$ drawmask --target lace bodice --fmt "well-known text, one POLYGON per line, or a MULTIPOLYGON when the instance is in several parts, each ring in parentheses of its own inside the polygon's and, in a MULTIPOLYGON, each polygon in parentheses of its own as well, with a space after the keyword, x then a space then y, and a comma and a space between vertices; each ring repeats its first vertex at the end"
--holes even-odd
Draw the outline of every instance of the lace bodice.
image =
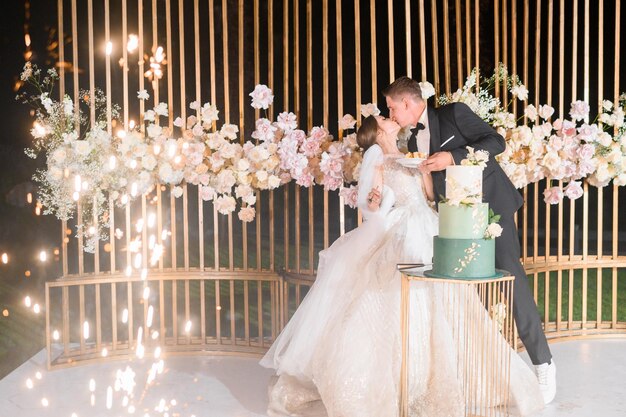
POLYGON ((395 195, 395 207, 409 206, 419 204, 428 205, 425 197, 420 173, 417 169, 404 167, 396 161, 404 156, 390 155, 385 157, 383 165, 383 180, 384 184, 391 188, 395 195))

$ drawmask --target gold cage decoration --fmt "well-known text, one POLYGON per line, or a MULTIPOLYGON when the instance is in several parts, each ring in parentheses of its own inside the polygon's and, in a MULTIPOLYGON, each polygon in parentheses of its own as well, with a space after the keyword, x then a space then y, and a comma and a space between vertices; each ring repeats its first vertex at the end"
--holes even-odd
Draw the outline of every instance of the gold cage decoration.
MULTIPOLYGON (((123 126, 134 120, 140 121, 147 103, 132 100, 136 91, 147 88, 154 103, 167 102, 170 112, 187 116, 187 100, 210 101, 223 111, 221 120, 238 124, 240 132, 250 132, 259 112, 248 109, 247 94, 255 84, 265 83, 277 93, 276 111, 293 111, 308 129, 319 123, 330 127, 347 112, 360 117, 361 103, 380 101, 379 90, 401 74, 432 81, 437 92, 449 93, 460 87, 472 68, 502 62, 531 88, 529 103, 553 105, 561 117, 567 112, 566 103, 578 98, 601 105, 603 99, 617 101, 624 84, 621 68, 620 34, 624 11, 620 0, 557 2, 550 0, 446 0, 333 2, 329 0, 57 0, 60 94, 70 94, 76 104, 82 87, 92 92, 102 84, 109 108, 115 101, 121 105, 123 126), (146 80, 147 59, 161 45, 168 60, 162 79, 146 80), (493 22, 487 20, 481 4, 493 6, 493 22), (138 50, 128 50, 130 34, 137 34, 138 50), (597 62, 598 72, 590 71, 591 62, 597 62), (112 54, 102 52, 110 41, 112 54)), ((182 198, 177 199, 166 189, 156 188, 153 198, 143 197, 121 209, 110 204, 110 240, 99 245, 94 254, 82 253, 83 240, 70 238, 73 221, 62 223, 62 278, 47 285, 47 346, 53 345, 52 330, 59 330, 64 352, 76 362, 86 354, 86 345, 75 340, 73 315, 85 308, 81 287, 90 295, 90 284, 104 306, 114 305, 118 293, 100 285, 137 286, 130 295, 143 291, 137 276, 126 277, 123 272, 133 263, 129 250, 134 222, 152 212, 156 215, 155 235, 166 251, 156 267, 148 269, 148 283, 167 277, 176 282, 204 282, 205 289, 219 282, 233 282, 237 298, 239 285, 259 280, 278 287, 273 298, 263 295, 261 320, 266 324, 271 316, 274 328, 261 345, 266 346, 296 308, 314 279, 318 251, 358 224, 359 216, 335 193, 289 185, 281 189, 257 194, 258 217, 250 225, 219 215, 211 203, 201 201, 194 186, 185 186, 182 198), (116 229, 124 231, 125 238, 115 239, 116 229), (163 243, 161 236, 165 229, 172 235, 163 243)), ((626 336, 626 318, 621 309, 626 263, 620 202, 624 192, 616 186, 597 189, 584 183, 584 198, 551 206, 541 201, 541 191, 555 180, 548 179, 522 189, 525 203, 517 218, 521 233, 522 255, 549 338, 626 336)), ((107 321, 102 314, 92 319, 97 328, 107 321)), ((506 91, 496 91, 505 105, 510 102, 506 91)), ((518 102, 510 103, 516 116, 521 114, 518 102)), ((246 318, 246 304, 234 302, 246 318)), ((116 129, 109 110, 108 131, 116 129)), ((132 344, 136 336, 125 337, 132 344)))

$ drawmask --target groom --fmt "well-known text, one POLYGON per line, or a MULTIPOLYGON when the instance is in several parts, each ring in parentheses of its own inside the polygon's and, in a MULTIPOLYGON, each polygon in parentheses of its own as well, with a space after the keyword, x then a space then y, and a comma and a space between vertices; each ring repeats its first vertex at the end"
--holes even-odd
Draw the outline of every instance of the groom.
POLYGON ((494 157, 505 150, 505 139, 463 103, 454 103, 435 108, 428 106, 422 95, 419 82, 407 77, 397 79, 383 91, 391 118, 404 128, 410 127, 412 132, 408 142, 408 150, 422 152, 430 156, 423 162, 422 169, 431 173, 436 197, 445 195, 445 167, 460 163, 467 155, 467 146, 489 152, 489 160, 483 172, 483 200, 488 203, 495 213, 501 215, 500 224, 503 229, 502 235, 496 239, 496 267, 508 271, 515 276, 514 287, 514 316, 520 337, 534 365, 545 403, 552 401, 556 392, 556 368, 542 328, 540 318, 528 284, 526 274, 520 262, 520 245, 513 214, 523 205, 523 200, 494 157))

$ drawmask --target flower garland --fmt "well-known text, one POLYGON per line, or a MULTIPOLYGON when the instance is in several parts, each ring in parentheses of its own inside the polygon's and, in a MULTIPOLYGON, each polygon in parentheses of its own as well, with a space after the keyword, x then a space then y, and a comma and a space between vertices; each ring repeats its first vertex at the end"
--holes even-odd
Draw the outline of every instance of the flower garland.
POLYGON ((506 140, 506 150, 496 158, 515 186, 520 188, 543 179, 563 181, 567 186, 549 186, 544 192, 545 203, 558 204, 565 196, 571 199, 577 199, 584 193, 580 181, 585 178, 592 186, 603 187, 609 185, 612 180, 615 185, 626 185, 626 126, 623 121, 626 104, 626 94, 622 94, 616 104, 605 100, 600 113, 592 123, 588 122, 590 110, 589 104, 578 100, 571 104, 569 118, 552 119, 555 109, 548 105, 535 106, 531 104, 526 106, 522 117, 518 119, 502 105, 490 92, 499 81, 511 94, 514 99, 527 101, 528 91, 515 75, 511 76, 504 65, 499 64, 490 78, 481 77, 478 86, 475 70, 471 73, 463 87, 451 95, 439 97, 439 103, 464 102, 484 120, 491 124, 506 140), (527 124, 517 125, 522 118, 526 119, 527 124))
MULTIPOLYGON (((38 68, 27 62, 20 78, 34 87, 37 93, 18 97, 36 108, 36 121, 32 130, 33 146, 25 151, 33 158, 44 152, 47 168, 37 171, 34 178, 39 185, 39 198, 45 213, 51 213, 64 220, 73 218, 78 202, 83 210, 82 222, 77 225, 77 235, 85 237, 85 250, 93 251, 98 241, 107 238, 110 199, 118 206, 124 206, 138 196, 153 192, 158 185, 169 185, 175 198, 182 196, 184 183, 198 186, 199 194, 204 201, 212 201, 222 215, 236 212, 240 221, 249 222, 255 218, 255 206, 258 190, 271 190, 293 181, 304 187, 319 185, 330 191, 338 190, 346 205, 356 208, 358 179, 362 155, 354 133, 347 134, 342 140, 336 142, 324 126, 313 127, 308 133, 299 128, 296 114, 289 112, 279 113, 275 121, 262 117, 256 121, 251 141, 242 141, 237 125, 225 123, 218 129, 219 111, 214 104, 193 102, 188 106, 197 113, 184 119, 176 118, 171 129, 163 122, 168 113, 167 104, 161 103, 144 113, 142 124, 135 129, 122 130, 113 135, 107 129, 106 97, 98 90, 94 98, 96 122, 90 127, 81 107, 90 102, 88 92, 81 92, 82 103, 74 103, 68 95, 58 102, 50 98, 58 76, 53 69, 44 74, 38 68)), ((594 186, 626 185, 626 128, 624 124, 625 95, 620 96, 619 103, 604 102, 602 111, 593 123, 588 123, 589 105, 580 101, 572 103, 569 118, 550 121, 555 109, 546 105, 537 108, 530 104, 523 111, 527 124, 517 126, 518 121, 490 92, 499 81, 515 99, 526 100, 529 92, 516 76, 510 76, 502 64, 491 77, 478 79, 473 71, 463 87, 452 94, 438 98, 439 103, 463 102, 506 137, 507 149, 496 158, 517 188, 545 178, 562 181, 568 185, 563 189, 554 185, 544 192, 545 202, 556 204, 564 197, 577 198, 582 194, 581 180, 585 178, 594 186)), ((273 104, 273 93, 266 85, 257 85, 250 94, 252 107, 265 111, 273 104)), ((347 113, 337 124, 341 132, 355 129, 356 119, 347 113)), ((381 114, 374 102, 361 105, 362 116, 381 114)), ((420 86, 426 99, 435 94, 431 83, 421 82, 420 86)), ((112 119, 119 119, 119 107, 112 106, 112 119)), ((136 98, 147 101, 149 94, 143 89, 136 98)))
MULTIPOLYGON (((139 196, 151 193, 159 184, 170 185, 173 196, 180 197, 183 193, 182 183, 197 185, 203 201, 212 201, 220 214, 229 214, 238 209, 238 219, 248 223, 255 218, 255 205, 258 191, 274 189, 293 180, 300 186, 308 187, 318 184, 331 191, 357 181, 361 158, 355 134, 347 135, 343 141, 335 141, 324 127, 314 127, 308 134, 298 128, 296 115, 289 112, 280 113, 274 122, 264 118, 257 119, 252 137, 255 141, 240 143, 238 126, 224 123, 219 130, 214 128, 219 118, 219 111, 213 104, 192 102, 189 107, 197 113, 184 120, 178 118, 172 123, 180 132, 162 126, 161 119, 168 115, 167 104, 161 103, 143 115, 143 129, 119 131, 115 136, 107 132, 102 93, 96 100, 96 123, 88 129, 81 109, 66 95, 60 103, 49 98, 58 75, 51 69, 43 79, 41 70, 27 63, 20 78, 34 86, 38 94, 19 97, 37 109, 35 126, 32 133, 36 141, 25 153, 34 158, 45 152, 46 168, 37 172, 34 177, 39 186, 39 198, 46 214, 53 214, 65 221, 73 217, 79 203, 82 210, 82 222, 77 225, 77 236, 85 237, 85 251, 93 251, 99 240, 107 238, 110 198, 120 208, 139 196), (80 135, 77 126, 85 126, 80 135)), ((253 108, 267 110, 273 101, 272 91, 266 86, 258 85, 250 95, 253 108)), ((356 200, 356 189, 351 187, 341 191, 350 204, 356 200)), ((356 121, 344 116, 344 128, 354 128, 356 121)), ((144 90, 137 93, 140 100, 148 100, 149 94, 144 90)), ((116 107, 113 116, 120 117, 116 107)))

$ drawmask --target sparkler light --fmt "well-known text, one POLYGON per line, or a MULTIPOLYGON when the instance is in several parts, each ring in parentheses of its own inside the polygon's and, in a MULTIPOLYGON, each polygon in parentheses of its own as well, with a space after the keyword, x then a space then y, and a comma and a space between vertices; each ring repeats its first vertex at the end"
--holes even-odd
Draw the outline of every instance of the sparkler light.
POLYGON ((89 324, 86 320, 83 324, 83 337, 86 341, 89 338, 90 334, 90 329, 89 324))
POLYGON ((1 256, 1 260, 3 264, 7 264, 8 262, 8 255, 7 253, 3 253, 1 256))
POLYGON ((31 302, 32 304, 30 296, 26 296, 24 302, 26 307, 29 308, 31 307, 31 302))
POLYGON ((122 313, 122 321, 125 325, 128 321, 129 314, 128 309, 124 309, 122 313))
POLYGON ((53 339, 53 340, 58 341, 60 337, 59 331, 58 330, 54 330, 52 335, 53 339))
POLYGON ((39 258, 41 262, 45 262, 47 259, 47 255, 46 251, 41 251, 39 255, 39 258))
POLYGON ((134 34, 130 34, 128 37, 127 47, 127 51, 131 53, 135 51, 138 47, 138 36, 134 34))
POLYGON ((113 46, 112 41, 111 43, 110 41, 106 43, 106 47, 105 52, 107 56, 110 56, 112 54, 113 46))
POLYGON ((187 321, 185 327, 185 332, 188 333, 190 332, 192 325, 191 321, 187 321))

